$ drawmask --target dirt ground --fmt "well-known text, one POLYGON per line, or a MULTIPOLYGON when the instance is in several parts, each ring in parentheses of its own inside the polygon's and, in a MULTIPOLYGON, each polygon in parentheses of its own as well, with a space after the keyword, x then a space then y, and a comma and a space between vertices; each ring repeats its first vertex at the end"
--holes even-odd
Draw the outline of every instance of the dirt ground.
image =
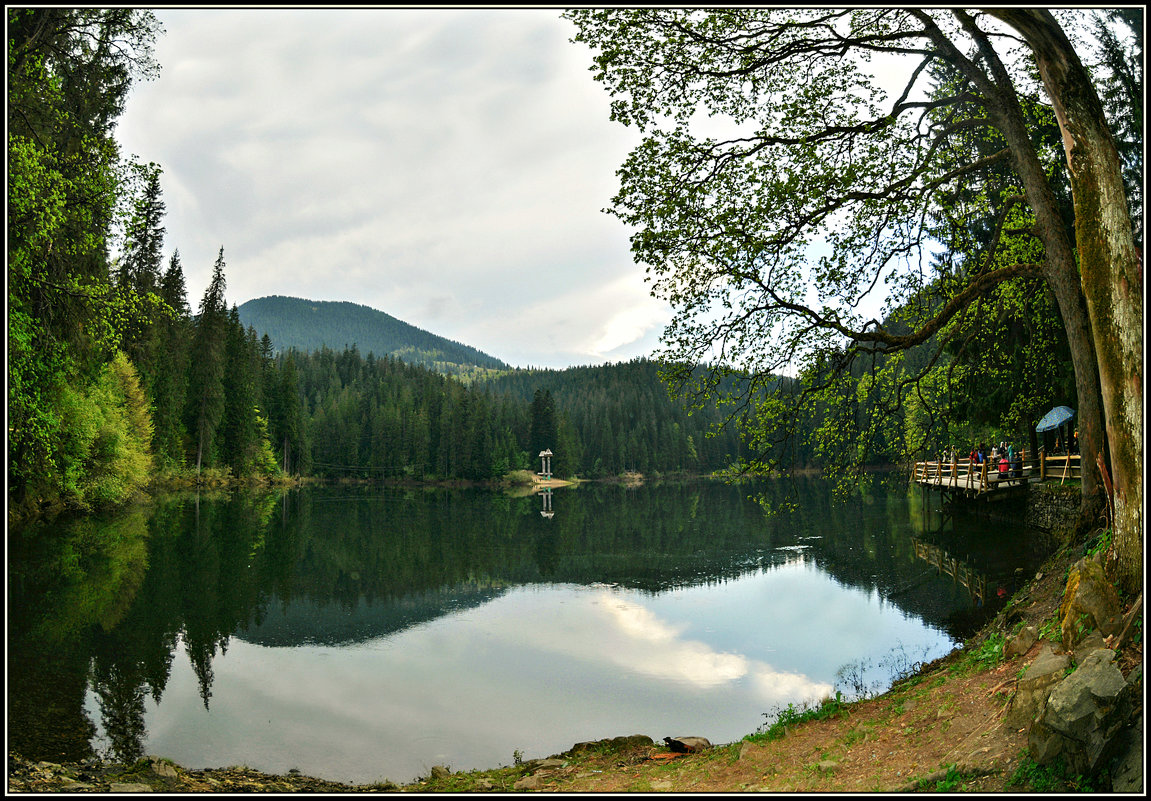
MULTIPOLYGON (((389 783, 367 786, 343 785, 297 776, 269 776, 245 769, 190 770, 155 760, 121 768, 34 765, 9 754, 9 792, 110 791, 114 782, 138 782, 166 792, 502 792, 525 791, 580 792, 890 792, 894 791, 1045 792, 1098 789, 1070 782, 1040 787, 1019 779, 1020 762, 1026 762, 1027 732, 1005 728, 1003 720, 1018 677, 1039 652, 1043 639, 1027 653, 986 669, 970 656, 990 633, 1015 631, 1022 623, 1042 630, 1057 612, 1064 586, 1066 568, 1079 555, 1063 553, 1050 559, 1038 575, 981 634, 969 641, 967 652, 959 651, 925 666, 881 696, 843 706, 827 718, 796 723, 775 740, 759 735, 696 753, 676 754, 662 743, 616 738, 543 760, 489 770, 453 773, 440 769, 425 779, 402 787, 389 783)), ((1142 640, 1125 649, 1118 661, 1125 676, 1143 664, 1142 640)))
POLYGON ((943 665, 880 697, 852 705, 842 716, 802 723, 779 739, 758 745, 750 742, 721 747, 705 753, 661 757, 669 750, 661 745, 617 755, 598 767, 591 761, 545 775, 541 790, 605 792, 619 791, 766 792, 822 791, 827 792, 897 791, 911 787, 954 764, 970 790, 1004 792, 1014 761, 1026 747, 1026 733, 1006 730, 1000 723, 1017 666, 1009 662, 992 671, 955 679, 943 665))

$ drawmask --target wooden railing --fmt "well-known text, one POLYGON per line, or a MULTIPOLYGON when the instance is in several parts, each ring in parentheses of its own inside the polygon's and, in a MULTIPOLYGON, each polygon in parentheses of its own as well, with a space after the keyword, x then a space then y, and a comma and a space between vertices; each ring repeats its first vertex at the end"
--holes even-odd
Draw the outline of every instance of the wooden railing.
POLYGON ((968 456, 954 458, 950 461, 940 460, 915 462, 912 480, 920 484, 936 487, 982 492, 1002 486, 1009 486, 1027 481, 1070 480, 1080 480, 1082 473, 1079 454, 1048 456, 1041 451, 1038 458, 1028 461, 1025 451, 1021 453, 1013 465, 1009 464, 1003 470, 1003 464, 988 462, 972 464, 968 456))
POLYGON ((1041 452, 1040 469, 1040 480, 1078 480, 1082 478, 1081 459, 1079 454, 1044 456, 1041 452))
POLYGON ((968 457, 949 462, 938 460, 915 463, 913 479, 917 483, 944 488, 982 492, 1003 485, 1020 483, 1031 480, 1033 475, 1037 475, 1037 469, 1025 462, 1017 461, 1014 467, 1009 466, 1001 472, 999 465, 993 465, 989 462, 971 464, 968 457))

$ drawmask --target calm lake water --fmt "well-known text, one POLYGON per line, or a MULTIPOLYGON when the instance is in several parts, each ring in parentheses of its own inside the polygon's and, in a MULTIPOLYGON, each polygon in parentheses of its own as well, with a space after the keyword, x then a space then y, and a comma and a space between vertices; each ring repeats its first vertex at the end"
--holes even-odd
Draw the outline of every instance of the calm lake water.
POLYGON ((820 480, 752 487, 706 482, 627 487, 594 485, 517 498, 489 490, 339 488, 175 498, 111 519, 9 533, 9 747, 33 759, 74 760, 98 754, 125 760, 154 753, 191 768, 236 765, 350 782, 411 781, 440 763, 456 770, 493 767, 564 751, 579 741, 639 733, 653 737, 699 735, 721 744, 753 732, 782 708, 830 695, 883 691, 899 673, 951 651, 988 618, 1042 558, 1041 536, 977 516, 943 519, 904 486, 874 489, 839 505, 820 480), (768 519, 749 494, 798 492, 799 512, 768 519), (940 568, 952 557, 971 569, 981 597, 940 568))

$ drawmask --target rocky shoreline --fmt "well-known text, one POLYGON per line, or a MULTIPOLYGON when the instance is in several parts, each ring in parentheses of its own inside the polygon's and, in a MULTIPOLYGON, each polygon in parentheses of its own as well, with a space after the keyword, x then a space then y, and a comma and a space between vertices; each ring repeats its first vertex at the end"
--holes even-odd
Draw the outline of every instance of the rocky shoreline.
POLYGON ((59 793, 107 792, 111 793, 162 792, 260 792, 323 793, 397 790, 397 785, 354 786, 297 775, 275 776, 241 767, 215 769, 189 770, 159 757, 148 757, 130 765, 117 764, 91 760, 81 763, 32 762, 16 754, 8 753, 8 793, 44 792, 59 793))

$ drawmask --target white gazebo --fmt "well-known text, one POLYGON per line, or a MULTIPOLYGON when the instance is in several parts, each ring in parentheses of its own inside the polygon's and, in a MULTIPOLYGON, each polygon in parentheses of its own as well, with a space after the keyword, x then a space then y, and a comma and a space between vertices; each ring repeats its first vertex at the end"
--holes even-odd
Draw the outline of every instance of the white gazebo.
POLYGON ((552 450, 549 449, 539 452, 539 456, 541 459, 541 472, 538 474, 545 479, 550 480, 552 476, 551 465, 551 458, 553 455, 552 450))

